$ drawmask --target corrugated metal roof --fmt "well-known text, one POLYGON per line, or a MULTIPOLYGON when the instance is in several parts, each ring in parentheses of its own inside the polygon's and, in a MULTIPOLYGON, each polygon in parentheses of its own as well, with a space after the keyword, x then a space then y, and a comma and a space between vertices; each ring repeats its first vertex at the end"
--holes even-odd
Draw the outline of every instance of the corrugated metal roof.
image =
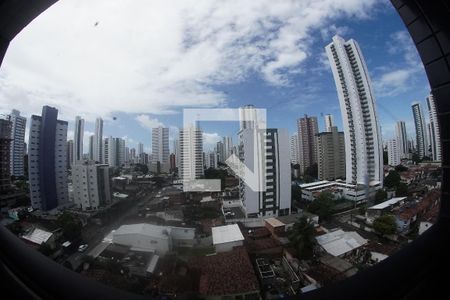
POLYGON ((234 225, 230 225, 214 227, 212 229, 213 243, 214 245, 218 244, 244 240, 244 238, 237 224, 232 224, 234 225))
POLYGON ((367 240, 361 237, 358 233, 354 232, 345 232, 340 229, 323 235, 316 237, 317 243, 321 246, 330 254, 334 256, 339 256, 346 253, 358 248, 367 243, 367 240))

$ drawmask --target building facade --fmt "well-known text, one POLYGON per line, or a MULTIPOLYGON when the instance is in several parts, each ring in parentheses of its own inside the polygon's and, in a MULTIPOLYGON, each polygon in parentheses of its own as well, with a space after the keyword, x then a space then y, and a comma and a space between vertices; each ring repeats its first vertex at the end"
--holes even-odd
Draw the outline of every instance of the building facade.
POLYGON ((180 155, 180 170, 179 174, 183 181, 186 181, 198 179, 204 175, 203 160, 203 134, 201 129, 196 126, 192 125, 179 131, 180 155))
POLYGON ((152 156, 153 154, 152 160, 155 162, 159 162, 162 164, 167 164, 168 162, 170 152, 169 151, 169 128, 162 127, 152 128, 152 156))
POLYGON ((67 159, 67 136, 68 122, 57 119, 58 113, 58 109, 44 105, 41 116, 32 115, 31 119, 28 149, 29 180, 31 204, 34 209, 40 209, 45 211, 50 210, 68 201, 67 168, 66 169, 67 159))
POLYGON ((388 160, 388 164, 391 166, 396 166, 401 164, 401 158, 400 151, 397 139, 390 139, 392 140, 388 140, 387 144, 388 160))
POLYGON ((84 119, 78 116, 76 116, 75 123, 75 127, 73 145, 73 164, 75 164, 83 160, 83 150, 84 128, 84 119))
POLYGON ((298 133, 299 143, 299 149, 300 171, 303 175, 307 169, 313 165, 317 163, 317 134, 319 133, 317 119, 316 117, 308 117, 306 114, 304 117, 297 120, 298 133))
POLYGON ((103 154, 104 153, 103 146, 104 143, 103 138, 103 122, 102 118, 97 118, 96 121, 95 126, 95 130, 93 148, 93 156, 94 160, 100 163, 104 163, 104 159, 103 154))
POLYGON ((382 184, 384 176, 383 169, 383 155, 381 134, 376 107, 375 99, 368 70, 360 48, 356 41, 352 39, 345 41, 342 37, 336 35, 330 44, 325 47, 328 58, 330 63, 338 94, 344 130, 346 157, 346 182, 352 184, 363 184, 367 185, 382 184))
POLYGON ((345 148, 345 140, 343 132, 338 132, 337 127, 332 126, 329 132, 323 132, 318 134, 318 178, 321 180, 329 180, 342 179, 346 177, 345 148))
POLYGON ((327 114, 324 116, 325 124, 325 131, 327 132, 331 132, 332 130, 333 125, 334 127, 334 120, 333 115, 329 114, 327 114))
POLYGON ((10 159, 10 174, 17 177, 24 176, 24 165, 25 145, 24 141, 25 135, 26 122, 26 118, 20 115, 20 111, 13 109, 10 115, 10 120, 12 124, 11 132, 10 159))
POLYGON ((290 137, 290 154, 291 164, 296 165, 294 164, 299 164, 299 157, 298 153, 299 149, 299 143, 298 136, 299 135, 295 134, 290 137))
MULTIPOLYGON (((10 169, 11 171, 10 160, 10 151, 12 139, 11 140, 12 123, 9 116, 0 116, 0 195, 6 194, 11 188, 11 180, 10 175, 11 177, 10 169)), ((3 207, 3 202, 0 206, 3 207)))
POLYGON ((423 112, 420 103, 416 102, 412 104, 412 109, 415 127, 416 133, 416 151, 420 158, 422 158, 428 155, 428 141, 427 137, 426 126, 423 112))
POLYGON ((396 123, 396 127, 395 138, 397 141, 397 145, 401 159, 403 158, 407 158, 409 153, 408 139, 407 136, 406 130, 406 126, 404 121, 397 121, 396 123))
POLYGON ((442 161, 441 142, 439 125, 438 121, 435 101, 433 96, 431 93, 427 98, 427 105, 429 113, 430 123, 430 134, 429 134, 431 150, 432 160, 435 161, 442 161))
POLYGON ((74 202, 79 209, 86 210, 95 210, 102 206, 110 204, 112 200, 111 191, 111 187, 109 170, 109 166, 105 164, 97 164, 93 162, 85 162, 74 165, 72 171, 73 195, 74 202))

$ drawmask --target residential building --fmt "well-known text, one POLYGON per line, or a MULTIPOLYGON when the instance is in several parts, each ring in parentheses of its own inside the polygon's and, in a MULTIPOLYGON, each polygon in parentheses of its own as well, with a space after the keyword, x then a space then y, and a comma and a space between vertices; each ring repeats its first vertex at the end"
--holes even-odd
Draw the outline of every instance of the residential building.
POLYGON ((175 167, 177 167, 178 168, 180 164, 180 156, 179 141, 178 139, 174 139, 173 144, 173 149, 175 157, 175 167))
POLYGON ((180 163, 179 174, 183 181, 189 181, 193 180, 198 179, 204 174, 203 162, 203 134, 201 129, 195 125, 191 125, 191 126, 184 128, 179 131, 180 153, 180 163))
POLYGON ((206 169, 210 168, 214 168, 214 169, 218 167, 217 162, 217 156, 215 152, 216 151, 209 151, 209 152, 205 154, 205 167, 206 169))
POLYGON ((137 163, 136 149, 135 148, 131 148, 130 151, 130 161, 133 163, 137 163))
POLYGON ((224 252, 231 251, 235 247, 243 246, 244 236, 243 236, 239 227, 236 223, 231 225, 227 225, 223 226, 212 227, 212 236, 213 244, 215 248, 216 252, 224 252))
POLYGON ((216 151, 217 159, 218 162, 225 163, 225 156, 224 145, 222 141, 218 141, 220 142, 217 142, 215 150, 216 151))
POLYGON ((400 150, 397 143, 399 141, 396 139, 392 139, 387 141, 388 163, 391 166, 396 166, 401 164, 401 161, 400 150))
POLYGON ((239 183, 240 196, 245 208, 246 216, 253 218, 271 216, 286 215, 290 213, 291 197, 291 177, 289 147, 289 136, 286 129, 262 129, 250 127, 239 132, 240 145, 239 146, 239 158, 249 169, 254 170, 256 164, 265 164, 265 169, 260 172, 260 176, 264 176, 265 184, 265 191, 255 191, 241 179, 239 183), (262 156, 266 159, 261 160, 262 156))
POLYGON ((357 232, 353 231, 349 232, 345 232, 341 229, 339 229, 316 237, 317 243, 328 253, 333 256, 338 257, 344 257, 355 253, 357 250, 359 248, 366 244, 367 244, 368 240, 360 236, 357 232))
POLYGON ((138 143, 137 156, 138 154, 138 163, 143 164, 144 162, 144 145, 142 143, 138 143))
POLYGON ((429 113, 430 123, 430 133, 429 135, 431 148, 432 160, 437 161, 442 161, 441 143, 439 123, 438 121, 435 101, 433 96, 431 93, 427 98, 427 104, 429 113))
POLYGON ((169 157, 170 168, 170 172, 174 172, 176 169, 176 157, 174 153, 171 153, 169 157))
POLYGON ((396 123, 396 127, 395 138, 397 141, 397 145, 401 159, 406 158, 408 157, 409 151, 408 140, 406 130, 406 126, 404 121, 397 121, 396 123))
POLYGON ((325 124, 325 128, 326 132, 331 132, 332 128, 334 125, 334 120, 333 115, 329 114, 327 114, 324 116, 325 124))
POLYGON ((338 94, 344 130, 346 158, 346 183, 357 184, 372 185, 380 183, 382 185, 384 176, 383 167, 383 155, 381 134, 376 107, 376 103, 368 70, 360 48, 357 42, 352 39, 345 41, 342 37, 336 35, 330 44, 326 46, 326 52, 329 59, 338 94))
POLYGON ((89 150, 88 154, 89 160, 94 160, 94 151, 95 153, 94 149, 95 141, 94 143, 95 139, 95 135, 91 135, 89 138, 89 150))
POLYGON ((156 128, 152 128, 152 156, 153 154, 152 160, 155 162, 159 162, 162 164, 167 164, 168 162, 170 152, 169 151, 169 128, 161 127, 161 126, 156 128))
POLYGON ((105 164, 98 164, 91 161, 73 165, 72 172, 73 200, 79 209, 86 210, 95 210, 102 206, 106 206, 112 202, 112 193, 109 170, 109 166, 105 164))
POLYGON ((317 134, 319 133, 317 119, 316 117, 308 117, 306 114, 304 117, 297 120, 298 132, 299 143, 300 169, 301 174, 304 174, 307 169, 317 163, 317 134))
MULTIPOLYGON (((10 116, 0 116, 0 195, 6 194, 11 188, 11 182, 10 175, 11 177, 10 169, 11 171, 10 162, 10 151, 12 142, 11 133, 13 124, 12 124, 10 116)), ((3 207, 3 204, 0 206, 3 207)))
POLYGON ((337 127, 331 126, 330 131, 319 133, 317 137, 318 147, 318 176, 319 180, 334 180, 339 178, 342 179, 346 177, 345 148, 345 140, 343 132, 338 132, 337 127))
POLYGON ((84 129, 84 119, 76 115, 75 124, 74 138, 73 145, 73 164, 83 160, 83 149, 84 129))
POLYGON ((67 169, 71 169, 74 162, 74 144, 73 140, 68 140, 67 143, 67 169))
POLYGON ((425 121, 423 112, 422 111, 421 106, 419 102, 416 102, 412 104, 412 108, 415 126, 416 134, 416 140, 417 154, 418 154, 420 158, 422 158, 428 155, 428 141, 427 137, 425 121))
POLYGON ((102 118, 97 118, 96 121, 95 126, 94 141, 93 146, 94 160, 100 163, 104 163, 103 152, 104 154, 103 145, 103 122, 102 118))
POLYGON ((28 156, 29 178, 31 204, 34 209, 40 209, 46 211, 50 210, 68 201, 68 192, 66 167, 67 161, 67 136, 68 122, 57 119, 58 113, 58 109, 44 105, 41 116, 32 115, 30 127, 28 156))
POLYGON ((224 161, 226 161, 230 155, 231 155, 233 151, 233 147, 232 138, 227 136, 225 137, 223 137, 223 157, 224 161))
POLYGON ((298 155, 299 147, 298 140, 298 136, 299 135, 295 134, 291 136, 290 141, 290 156, 291 164, 299 164, 299 159, 298 155))
POLYGON ((25 145, 24 141, 26 124, 26 118, 20 115, 20 111, 13 109, 10 115, 10 120, 12 123, 11 133, 10 158, 10 171, 11 175, 17 177, 24 176, 24 165, 25 145))

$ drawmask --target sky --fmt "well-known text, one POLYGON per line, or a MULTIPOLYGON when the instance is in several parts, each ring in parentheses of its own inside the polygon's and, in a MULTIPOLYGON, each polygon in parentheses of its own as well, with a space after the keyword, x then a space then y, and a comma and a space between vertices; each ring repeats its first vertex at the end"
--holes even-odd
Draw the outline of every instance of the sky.
MULTIPOLYGON (((93 134, 95 118, 104 118, 104 135, 125 138, 129 147, 136 147, 138 142, 143 142, 148 153, 151 148, 151 128, 161 126, 170 127, 170 140, 175 139, 181 126, 183 108, 236 108, 248 104, 267 109, 268 128, 287 128, 291 134, 296 133, 296 120, 306 114, 318 117, 320 131, 324 128, 323 114, 332 114, 338 127, 342 131, 341 114, 334 81, 324 48, 335 34, 358 42, 366 61, 374 89, 380 123, 384 141, 393 137, 396 121, 405 120, 409 138, 414 136, 411 102, 420 101, 427 117, 425 98, 430 89, 422 64, 412 41, 397 13, 386 0, 255 0, 251 1, 173 0, 158 1, 130 0, 60 0, 38 17, 11 42, 0 71, 0 113, 9 113, 14 107, 27 117, 40 113, 43 105, 55 106, 59 111, 59 119, 69 121, 68 139, 73 137, 75 115, 86 119, 84 140, 86 150, 89 135, 93 134)), ((211 149, 221 136, 231 136, 236 144, 237 122, 201 122, 206 149, 211 149)))

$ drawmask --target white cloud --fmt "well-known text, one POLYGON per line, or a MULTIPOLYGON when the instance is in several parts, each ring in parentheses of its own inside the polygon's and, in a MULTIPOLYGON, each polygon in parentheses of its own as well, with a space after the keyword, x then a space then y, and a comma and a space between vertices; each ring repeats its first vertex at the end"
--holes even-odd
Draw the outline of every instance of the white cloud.
MULTIPOLYGON (((250 74, 257 74, 273 85, 290 85, 290 74, 304 71, 302 64, 310 54, 312 32, 324 26, 329 26, 341 18, 367 18, 377 0, 330 0, 276 1, 271 0, 245 1, 176 0, 168 1, 121 0, 115 1, 66 0, 57 2, 22 31, 11 44, 5 58, 0 76, 0 112, 15 107, 28 115, 39 112, 43 104, 59 107, 61 119, 73 119, 75 115, 81 115, 88 121, 93 121, 98 115, 108 119, 114 112, 149 114, 167 114, 176 112, 181 107, 220 107, 227 104, 227 94, 214 88, 213 85, 241 82, 250 74)), ((334 25, 335 30, 343 29, 334 25)))
POLYGON ((161 122, 156 118, 152 118, 148 115, 141 114, 141 115, 136 116, 136 118, 135 118, 142 127, 150 129, 155 128, 161 126, 161 127, 165 127, 163 123, 161 122))
POLYGON ((203 132, 203 136, 204 148, 207 149, 215 148, 213 147, 216 146, 217 142, 221 141, 222 139, 222 137, 217 133, 211 133, 203 132))

